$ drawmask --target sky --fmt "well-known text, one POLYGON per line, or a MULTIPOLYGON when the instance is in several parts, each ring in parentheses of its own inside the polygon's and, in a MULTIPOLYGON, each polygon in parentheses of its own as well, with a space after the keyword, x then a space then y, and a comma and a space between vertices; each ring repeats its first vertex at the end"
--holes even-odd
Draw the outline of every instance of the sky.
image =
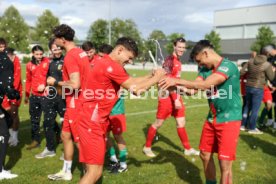
POLYGON ((16 7, 24 18, 27 24, 31 26, 35 26, 37 19, 37 17, 41 15, 45 9, 49 9, 54 15, 58 17, 61 23, 66 23, 75 29, 77 38, 82 40, 86 39, 89 28, 92 23, 98 19, 103 19, 108 20, 110 15, 111 19, 115 18, 126 19, 132 19, 136 24, 143 38, 147 38, 152 31, 156 29, 161 30, 167 35, 175 32, 184 34, 186 39, 194 41, 197 41, 203 38, 205 34, 210 32, 213 27, 214 12, 218 10, 261 5, 276 3, 276 0, 191 0, 109 0, 0 0, 0 16, 2 16, 6 8, 12 5, 16 7))

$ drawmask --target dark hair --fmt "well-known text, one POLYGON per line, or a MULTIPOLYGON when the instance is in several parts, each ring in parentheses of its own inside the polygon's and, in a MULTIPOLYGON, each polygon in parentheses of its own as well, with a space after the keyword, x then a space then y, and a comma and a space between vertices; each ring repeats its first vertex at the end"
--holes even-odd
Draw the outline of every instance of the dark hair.
POLYGON ((128 37, 122 37, 118 39, 115 45, 116 46, 121 45, 125 47, 125 48, 133 53, 135 57, 138 56, 138 47, 136 43, 132 38, 128 37))
POLYGON ((276 48, 274 44, 270 44, 263 46, 260 50, 260 54, 262 55, 266 55, 270 53, 270 51, 275 50, 275 48, 276 48))
POLYGON ((81 47, 84 51, 88 51, 92 49, 95 49, 95 45, 90 41, 85 41, 81 46, 81 47))
POLYGON ((242 67, 248 62, 242 62, 241 64, 241 68, 242 67))
POLYGON ((99 53, 100 52, 107 54, 111 53, 113 49, 113 47, 111 45, 107 44, 103 44, 99 47, 98 51, 99 49, 99 53))
POLYGON ((51 39, 49 40, 48 47, 51 51, 52 46, 55 42, 55 38, 51 38, 51 39))
POLYGON ((196 43, 196 44, 193 48, 191 52, 190 57, 193 61, 194 59, 203 49, 207 48, 214 49, 213 45, 209 42, 211 41, 205 40, 200 40, 200 41, 196 43))
POLYGON ((57 26, 53 29, 53 33, 56 38, 62 38, 62 36, 65 40, 69 41, 73 41, 75 33, 75 31, 69 26, 65 24, 60 24, 62 25, 57 26))
POLYGON ((14 48, 8 47, 5 49, 5 52, 8 54, 12 54, 13 56, 15 49, 14 48))
POLYGON ((184 38, 180 37, 178 38, 176 38, 173 42, 174 46, 176 46, 177 42, 186 43, 186 40, 184 38))
POLYGON ((0 44, 7 46, 5 45, 7 44, 4 38, 0 38, 0 44))
POLYGON ((43 48, 39 45, 35 45, 34 47, 33 45, 32 52, 33 53, 36 51, 40 51, 44 52, 43 48))

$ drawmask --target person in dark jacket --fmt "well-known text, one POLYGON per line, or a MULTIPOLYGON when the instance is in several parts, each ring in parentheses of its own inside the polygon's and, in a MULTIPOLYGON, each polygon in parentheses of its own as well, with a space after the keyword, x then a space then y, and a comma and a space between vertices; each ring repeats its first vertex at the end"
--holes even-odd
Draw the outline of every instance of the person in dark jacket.
MULTIPOLYGON (((58 144, 60 140, 60 131, 61 131, 56 121, 55 122, 57 114, 61 115, 60 116, 61 122, 63 122, 63 119, 65 111, 65 101, 62 97, 54 86, 47 86, 46 89, 47 93, 46 97, 44 101, 44 106, 47 107, 44 112, 46 117, 44 120, 45 133, 46 139, 46 148, 39 154, 35 156, 37 159, 41 159, 52 155, 52 152, 55 151, 55 143, 58 144), (56 141, 55 141, 55 137, 56 137, 56 141)), ((49 45, 48 45, 53 57, 49 65, 48 73, 47 74, 47 78, 51 76, 57 80, 62 80, 62 72, 63 62, 64 58, 62 54, 62 50, 54 44, 54 39, 50 40, 49 45)))
MULTIPOLYGON (((276 68, 276 46, 273 44, 269 44, 265 46, 263 50, 264 50, 264 54, 267 55, 268 59, 268 63, 269 61, 273 67, 276 68)), ((274 129, 276 129, 276 106, 274 106, 274 118, 273 120, 272 114, 272 110, 271 108, 268 112, 268 120, 266 124, 264 125, 269 126, 273 126, 274 129)), ((276 76, 272 82, 271 81, 272 87, 272 98, 274 105, 276 102, 276 76)))
POLYGON ((271 81, 274 79, 275 75, 272 66, 268 61, 267 63, 267 57, 264 53, 264 48, 262 48, 260 52, 261 54, 256 56, 256 57, 250 59, 244 66, 241 70, 240 75, 242 76, 246 74, 247 75, 246 88, 246 104, 244 108, 242 124, 240 130, 245 131, 246 129, 246 123, 249 122, 249 129, 248 133, 253 134, 262 134, 262 133, 256 126, 258 115, 259 110, 261 105, 264 93, 264 87, 266 83, 267 80, 271 81), (249 113, 250 111, 251 109, 251 114, 249 113))
MULTIPOLYGON (((0 104, 2 104, 4 96, 6 95, 9 99, 19 99, 20 97, 19 92, 14 89, 13 86, 13 72, 14 72, 13 68, 13 64, 6 54, 5 49, 4 51, 0 51, 0 104)), ((9 137, 10 136, 9 134, 8 127, 11 125, 12 121, 8 113, 3 109, 1 105, 0 106, 0 180, 5 179, 11 179, 16 177, 19 175, 13 174, 9 171, 4 170, 4 166, 7 149, 9 137)), ((4 39, 0 38, 0 46, 4 39)))

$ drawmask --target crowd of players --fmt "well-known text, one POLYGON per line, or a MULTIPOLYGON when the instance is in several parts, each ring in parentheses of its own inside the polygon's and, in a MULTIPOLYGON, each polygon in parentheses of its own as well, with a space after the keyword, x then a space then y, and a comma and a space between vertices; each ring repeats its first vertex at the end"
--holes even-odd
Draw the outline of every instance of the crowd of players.
MULTIPOLYGON (((257 134, 263 133, 256 126, 258 113, 263 95, 266 105, 260 120, 262 126, 265 115, 269 115, 267 126, 274 124, 275 129, 276 124, 272 119, 271 109, 274 98, 274 71, 272 66, 267 60, 268 56, 272 62, 276 52, 274 45, 268 45, 262 48, 260 54, 253 57, 242 68, 241 73, 235 64, 217 54, 209 41, 201 40, 192 48, 191 57, 199 66, 199 73, 194 82, 181 79, 181 63, 180 58, 186 50, 186 39, 178 38, 173 41, 173 53, 165 59, 162 69, 156 69, 145 76, 136 78, 129 76, 123 66, 132 62, 138 54, 138 48, 136 43, 133 39, 126 37, 119 38, 113 47, 107 44, 103 44, 96 53, 96 48, 90 41, 84 42, 80 48, 73 42, 75 32, 70 26, 63 24, 56 27, 53 31, 54 38, 50 40, 48 46, 52 57, 44 57, 44 49, 39 45, 32 47, 32 60, 26 64, 26 75, 24 104, 29 104, 29 110, 31 125, 31 143, 25 147, 29 150, 39 147, 41 142, 40 133, 40 120, 43 112, 43 126, 46 142, 46 148, 34 157, 38 159, 55 156, 57 144, 62 142, 64 152, 60 159, 64 161, 62 169, 57 173, 48 175, 49 180, 72 180, 72 174, 71 170, 75 143, 79 152, 79 161, 83 164, 84 174, 78 183, 96 183, 102 175, 105 154, 108 153, 109 163, 108 170, 112 173, 127 172, 127 149, 123 134, 126 130, 126 123, 124 97, 120 92, 122 88, 130 90, 134 94, 140 94, 156 84, 164 91, 158 99, 158 108, 155 122, 149 127, 143 151, 146 156, 152 157, 156 156, 150 147, 157 131, 168 117, 172 116, 176 119, 177 132, 184 149, 184 155, 199 155, 202 160, 207 184, 213 184, 217 182, 213 153, 218 153, 221 174, 220 183, 232 183, 232 163, 236 156, 236 149, 240 130, 249 129, 248 133, 257 134), (208 90, 215 86, 215 91, 208 93, 209 113, 204 124, 200 141, 200 152, 191 147, 185 127, 185 107, 179 91, 192 96, 200 90, 208 90), (231 97, 221 98, 220 91, 229 89, 231 85, 231 97), (240 79, 244 98, 244 106, 242 114, 242 105, 240 97, 240 79), (119 151, 118 159, 113 141, 110 137, 111 131, 119 151), (56 121, 58 114, 60 123, 56 121)), ((0 70, 0 95, 1 99, 0 122, 0 179, 11 179, 18 176, 4 169, 7 145, 15 146, 19 143, 18 136, 19 120, 18 111, 23 94, 21 78, 21 68, 19 59, 14 53, 14 49, 9 48, 4 38, 0 38, 1 65, 0 70)))

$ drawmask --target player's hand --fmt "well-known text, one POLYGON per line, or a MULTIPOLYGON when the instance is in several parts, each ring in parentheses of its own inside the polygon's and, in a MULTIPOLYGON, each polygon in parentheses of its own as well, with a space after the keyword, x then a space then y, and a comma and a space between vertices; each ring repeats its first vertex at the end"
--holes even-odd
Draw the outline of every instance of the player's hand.
POLYGON ((166 74, 165 70, 161 68, 159 68, 155 70, 154 70, 153 74, 155 78, 156 76, 159 80, 165 76, 166 74))
POLYGON ((43 92, 45 90, 45 86, 46 85, 43 84, 39 85, 37 89, 39 92, 43 92))
POLYGON ((182 107, 182 105, 179 99, 176 99, 174 102, 175 109, 181 109, 182 107))
POLYGON ((51 86, 54 86, 54 84, 56 80, 56 79, 50 76, 47 78, 47 84, 51 86))
POLYGON ((159 82, 158 86, 162 89, 166 89, 172 86, 176 86, 176 84, 175 79, 168 77, 166 77, 159 81, 159 82))

